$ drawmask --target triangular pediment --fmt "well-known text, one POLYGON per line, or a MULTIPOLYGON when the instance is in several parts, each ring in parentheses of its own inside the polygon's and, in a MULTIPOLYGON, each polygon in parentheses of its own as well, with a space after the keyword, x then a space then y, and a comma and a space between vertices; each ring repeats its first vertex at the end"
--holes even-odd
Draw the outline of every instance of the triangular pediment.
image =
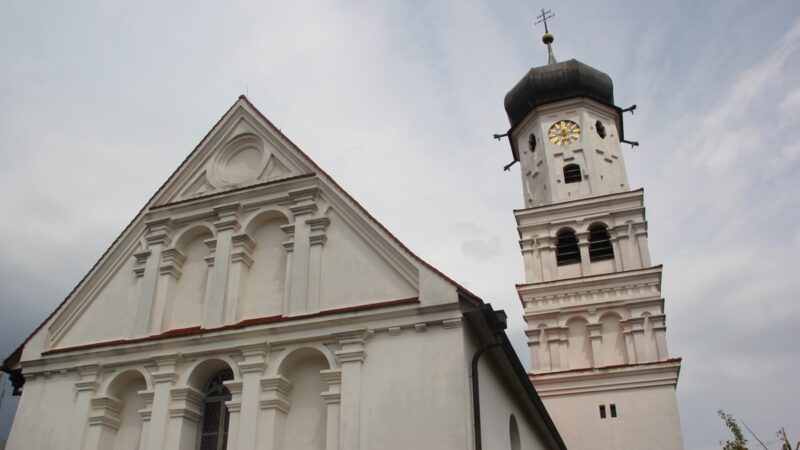
POLYGON ((26 342, 37 342, 27 357, 38 357, 42 352, 167 336, 176 330, 206 330, 244 325, 263 319, 284 320, 384 304, 435 303, 455 301, 460 287, 409 251, 243 97, 233 105, 129 225, 63 303, 26 342), (225 305, 219 321, 209 323, 208 303, 219 300, 225 305), (227 267, 220 290, 212 287, 221 274, 211 272, 227 267))
POLYGON ((155 200, 156 206, 246 187, 313 172, 312 167, 290 147, 281 134, 242 97, 219 122, 167 184, 155 200))

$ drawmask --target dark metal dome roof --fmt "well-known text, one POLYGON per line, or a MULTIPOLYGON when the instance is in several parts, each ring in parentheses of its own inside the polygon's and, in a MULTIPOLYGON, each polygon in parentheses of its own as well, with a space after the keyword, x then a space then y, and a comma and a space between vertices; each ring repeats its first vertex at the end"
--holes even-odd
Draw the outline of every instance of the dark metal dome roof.
POLYGON ((614 106, 613 85, 611 78, 606 74, 574 59, 531 69, 505 97, 504 105, 512 128, 525 118, 530 111, 540 105, 566 99, 581 97, 587 97, 609 106, 614 106))

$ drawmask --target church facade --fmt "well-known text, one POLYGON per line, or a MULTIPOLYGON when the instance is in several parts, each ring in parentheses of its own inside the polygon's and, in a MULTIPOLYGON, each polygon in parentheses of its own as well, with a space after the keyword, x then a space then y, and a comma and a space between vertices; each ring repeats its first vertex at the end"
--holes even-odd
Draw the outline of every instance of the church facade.
POLYGON ((506 317, 410 252, 244 98, 240 98, 156 193, 67 298, 3 364, 21 395, 7 449, 127 450, 384 449, 562 449, 566 447, 504 333, 506 317))
POLYGON ((652 264, 648 248, 643 189, 630 190, 620 144, 637 144, 625 140, 622 117, 625 111, 615 105, 611 77, 576 60, 556 62, 549 44, 554 40, 548 32, 543 39, 550 53, 548 65, 531 69, 505 97, 505 107, 511 126, 508 135, 515 163, 520 162, 525 207, 515 211, 526 281, 516 286, 524 311, 532 365, 530 377, 570 449, 683 449, 675 390, 682 360, 668 356, 664 299, 661 295, 662 266, 652 264))

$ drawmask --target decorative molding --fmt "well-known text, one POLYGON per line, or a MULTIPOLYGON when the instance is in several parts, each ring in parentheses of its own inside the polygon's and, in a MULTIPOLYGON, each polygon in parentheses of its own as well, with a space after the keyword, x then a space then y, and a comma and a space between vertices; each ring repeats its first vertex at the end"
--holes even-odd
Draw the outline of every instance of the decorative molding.
POLYGON ((238 380, 229 380, 223 382, 224 386, 228 388, 228 389, 231 394, 231 400, 224 402, 230 412, 234 413, 241 411, 241 396, 243 387, 243 383, 238 380))
POLYGON ((152 250, 147 249, 134 253, 133 255, 135 259, 134 267, 133 271, 137 277, 143 277, 144 275, 146 262, 152 253, 152 250))
POLYGON ((89 426, 104 426, 112 429, 117 430, 121 424, 121 419, 120 414, 125 404, 123 401, 112 396, 105 396, 91 399, 91 405, 92 411, 89 418, 89 426))
POLYGON ((237 364, 242 374, 255 372, 261 373, 267 368, 267 358, 269 350, 269 345, 266 343, 260 343, 241 347, 240 352, 244 359, 237 364))
POLYGON ((250 268, 254 262, 252 254, 257 244, 247 233, 241 233, 232 236, 232 242, 231 263, 242 263, 248 268, 250 268))
POLYGON ((215 228, 218 232, 229 230, 233 230, 233 232, 238 232, 241 226, 239 218, 242 208, 240 203, 232 204, 214 207, 213 209, 217 216, 217 220, 213 224, 215 228))
POLYGON ((310 245, 323 245, 327 240, 326 229, 330 223, 330 219, 326 217, 320 217, 318 218, 310 219, 305 222, 310 226, 310 245))
POLYGON ((216 238, 210 238, 203 240, 203 242, 209 250, 209 255, 204 258, 207 263, 209 268, 213 267, 215 262, 216 254, 217 243, 218 243, 216 238))
POLYGON ((459 318, 447 319, 443 320, 442 323, 443 328, 447 329, 458 328, 462 326, 463 324, 463 320, 460 316, 459 318))
POLYGON ((279 227, 287 237, 287 240, 282 243, 286 251, 290 253, 293 251, 294 243, 295 227, 294 223, 283 225, 279 227))
POLYGON ((161 252, 162 257, 161 264, 159 267, 159 273, 162 275, 168 275, 173 277, 174 279, 179 280, 182 274, 182 267, 186 260, 186 256, 174 247, 172 248, 167 248, 161 252))
POLYGON ((261 382, 262 397, 259 402, 260 409, 276 409, 284 413, 288 413, 291 405, 288 397, 293 388, 293 384, 286 378, 280 375, 262 379, 261 382))
POLYGON ((316 202, 316 198, 319 192, 319 188, 316 186, 309 187, 291 190, 288 193, 293 202, 292 204, 288 206, 290 210, 295 216, 304 215, 311 215, 315 214, 318 208, 316 202))
POLYGON ((147 230, 145 234, 145 239, 148 245, 156 245, 160 244, 165 246, 169 246, 171 242, 172 232, 172 220, 169 218, 163 218, 149 221, 145 223, 147 230))

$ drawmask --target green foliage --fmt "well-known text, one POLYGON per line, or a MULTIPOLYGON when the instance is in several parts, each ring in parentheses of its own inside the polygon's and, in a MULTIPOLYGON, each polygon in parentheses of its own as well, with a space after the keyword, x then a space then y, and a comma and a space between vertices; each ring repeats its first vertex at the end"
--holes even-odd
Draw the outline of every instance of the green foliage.
POLYGON ((717 413, 723 420, 727 428, 730 430, 734 437, 733 441, 729 440, 724 442, 720 441, 723 450, 748 450, 747 445, 747 439, 744 438, 742 431, 733 415, 727 414, 722 410, 718 410, 717 413))

